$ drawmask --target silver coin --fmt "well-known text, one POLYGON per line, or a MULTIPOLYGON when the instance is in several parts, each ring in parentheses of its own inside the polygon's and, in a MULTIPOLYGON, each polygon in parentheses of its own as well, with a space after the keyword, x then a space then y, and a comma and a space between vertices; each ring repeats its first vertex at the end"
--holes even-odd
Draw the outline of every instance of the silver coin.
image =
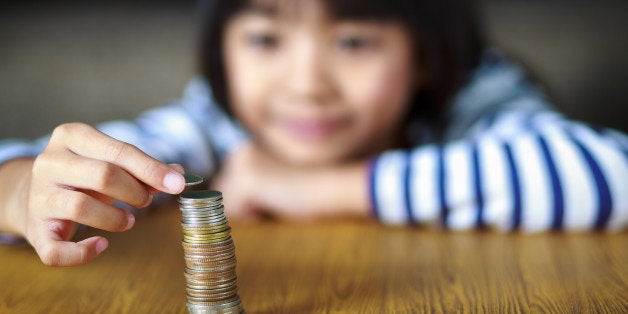
POLYGON ((186 191, 180 195, 180 202, 190 202, 192 203, 197 202, 204 202, 213 203, 217 202, 222 199, 222 193, 218 191, 208 190, 194 190, 192 191, 186 191))
POLYGON ((243 313, 243 307, 237 292, 236 260, 235 247, 230 235, 231 229, 225 216, 222 201, 222 193, 218 191, 200 190, 186 191, 180 195, 178 201, 181 212, 181 225, 183 229, 183 239, 182 243, 184 254, 185 268, 184 273, 186 281, 187 302, 189 313, 243 313))
POLYGON ((190 186, 199 184, 203 182, 203 178, 200 176, 192 174, 186 173, 183 175, 186 183, 186 186, 190 186))

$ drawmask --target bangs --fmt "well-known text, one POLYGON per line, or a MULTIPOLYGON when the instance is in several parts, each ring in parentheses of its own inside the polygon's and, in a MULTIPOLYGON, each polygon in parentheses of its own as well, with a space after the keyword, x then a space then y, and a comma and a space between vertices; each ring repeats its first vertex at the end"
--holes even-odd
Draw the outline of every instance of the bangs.
POLYGON ((407 12, 411 12, 417 6, 411 1, 392 1, 370 0, 248 0, 250 1, 241 0, 239 1, 233 1, 230 12, 236 14, 246 12, 254 12, 272 16, 286 16, 293 17, 309 13, 303 10, 308 3, 317 2, 322 6, 324 11, 333 20, 385 21, 394 20, 400 20, 407 21, 409 17, 407 12))
POLYGON ((413 1, 400 1, 362 0, 323 0, 328 11, 332 18, 339 20, 356 20, 383 21, 398 20, 404 22, 408 22, 409 15, 416 6, 413 1))

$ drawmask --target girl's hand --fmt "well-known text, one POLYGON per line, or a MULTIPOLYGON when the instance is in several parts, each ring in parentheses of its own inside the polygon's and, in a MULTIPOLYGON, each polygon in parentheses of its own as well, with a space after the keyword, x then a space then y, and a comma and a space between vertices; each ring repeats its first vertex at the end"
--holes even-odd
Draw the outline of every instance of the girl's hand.
POLYGON ((59 126, 55 129, 45 150, 32 162, 32 173, 20 172, 25 182, 13 195, 18 198, 8 210, 19 210, 26 209, 26 215, 13 214, 12 217, 24 217, 16 222, 15 229, 29 241, 45 264, 57 266, 67 266, 87 263, 102 252, 109 245, 105 238, 97 236, 86 239, 76 243, 68 241, 75 234, 78 223, 105 230, 115 232, 128 230, 134 225, 135 219, 131 213, 111 205, 117 200, 136 207, 144 207, 150 204, 154 193, 161 191, 173 194, 182 192, 185 183, 182 175, 173 168, 150 157, 132 145, 111 138, 92 127, 84 124, 73 123, 59 126))
POLYGON ((366 167, 365 162, 325 167, 300 167, 283 163, 267 154, 253 144, 246 144, 235 151, 227 158, 220 173, 212 182, 212 187, 223 192, 225 212, 229 218, 244 219, 255 219, 265 216, 274 216, 278 218, 304 220, 327 217, 351 216, 368 217, 368 207, 366 167))

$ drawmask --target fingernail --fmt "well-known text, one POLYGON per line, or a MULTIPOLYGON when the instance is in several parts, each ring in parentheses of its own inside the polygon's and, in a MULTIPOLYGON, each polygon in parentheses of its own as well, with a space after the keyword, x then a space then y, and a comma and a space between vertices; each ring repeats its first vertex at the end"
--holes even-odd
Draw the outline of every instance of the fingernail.
POLYGON ((147 201, 140 207, 142 208, 147 207, 151 205, 154 197, 153 198, 153 194, 151 191, 148 195, 147 201))
POLYGON ((181 174, 174 172, 169 172, 165 177, 163 181, 163 184, 166 189, 173 194, 176 194, 182 191, 185 187, 185 182, 181 174))
POLYGON ((98 240, 95 247, 97 254, 99 254, 103 251, 105 250, 108 245, 108 241, 105 239, 103 238, 98 240))
POLYGON ((148 206, 152 204, 153 198, 154 200, 153 194, 151 194, 149 193, 148 201, 147 202, 146 206, 148 206))
POLYGON ((133 227, 135 220, 135 218, 133 214, 129 213, 127 215, 127 224, 125 230, 128 230, 133 227))

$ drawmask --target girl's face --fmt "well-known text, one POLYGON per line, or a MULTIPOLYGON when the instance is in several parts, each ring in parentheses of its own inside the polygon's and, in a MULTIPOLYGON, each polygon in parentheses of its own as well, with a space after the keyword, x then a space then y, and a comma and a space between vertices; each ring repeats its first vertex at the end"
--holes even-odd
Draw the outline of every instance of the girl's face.
POLYGON ((390 22, 383 22, 334 20, 319 1, 299 1, 294 4, 246 10, 229 21, 224 39, 224 56, 230 104, 235 115, 251 133, 255 141, 265 150, 281 160, 299 165, 320 165, 337 163, 364 157, 399 144, 402 124, 414 86, 412 50, 408 32, 402 25, 390 22))

